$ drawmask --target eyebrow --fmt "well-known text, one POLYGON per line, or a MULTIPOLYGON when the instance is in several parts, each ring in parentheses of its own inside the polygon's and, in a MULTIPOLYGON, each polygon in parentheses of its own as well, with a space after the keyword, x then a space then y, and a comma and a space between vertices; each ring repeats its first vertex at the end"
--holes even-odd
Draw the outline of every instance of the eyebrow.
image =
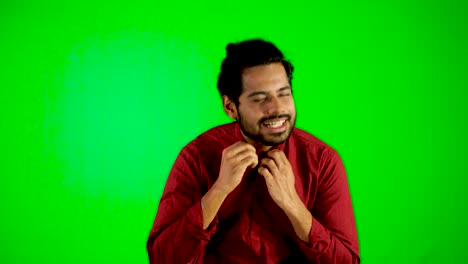
MULTIPOLYGON (((259 91, 257 92, 253 92, 247 96, 249 97, 247 98, 253 97, 257 95, 265 95, 268 93, 263 91, 259 91)), ((280 88, 275 92, 281 92, 285 90, 291 90, 291 87, 290 86, 287 86, 280 88)))

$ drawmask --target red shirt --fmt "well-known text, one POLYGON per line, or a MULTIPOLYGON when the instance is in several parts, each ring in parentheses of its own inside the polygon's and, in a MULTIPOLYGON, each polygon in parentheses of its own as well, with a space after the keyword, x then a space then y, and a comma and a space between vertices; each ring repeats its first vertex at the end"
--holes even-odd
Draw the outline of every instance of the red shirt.
POLYGON ((216 127, 204 133, 182 149, 174 164, 166 183, 154 224, 147 243, 150 263, 295 263, 360 263, 358 243, 354 217, 346 175, 342 162, 337 153, 330 147, 305 131, 295 128, 287 141, 275 147, 283 151, 290 162, 294 173, 297 192, 313 217, 309 243, 303 242, 295 233, 292 225, 283 210, 279 208, 271 198, 262 176, 258 174, 256 169, 249 169, 238 187, 228 195, 210 226, 204 231, 201 204, 201 199, 212 186, 218 177, 223 149, 243 139, 237 122, 216 127))

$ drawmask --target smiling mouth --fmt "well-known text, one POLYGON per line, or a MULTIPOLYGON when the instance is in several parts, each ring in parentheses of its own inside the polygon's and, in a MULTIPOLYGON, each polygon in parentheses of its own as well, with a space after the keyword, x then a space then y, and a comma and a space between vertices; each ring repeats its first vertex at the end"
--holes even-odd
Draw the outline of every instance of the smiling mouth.
POLYGON ((288 119, 283 119, 281 120, 272 120, 264 122, 262 125, 268 128, 278 128, 284 125, 287 120, 288 119))
POLYGON ((265 132, 269 134, 276 134, 286 132, 287 122, 290 119, 287 117, 279 117, 281 118, 277 118, 266 120, 265 122, 261 123, 262 127, 263 128, 267 130, 265 132))

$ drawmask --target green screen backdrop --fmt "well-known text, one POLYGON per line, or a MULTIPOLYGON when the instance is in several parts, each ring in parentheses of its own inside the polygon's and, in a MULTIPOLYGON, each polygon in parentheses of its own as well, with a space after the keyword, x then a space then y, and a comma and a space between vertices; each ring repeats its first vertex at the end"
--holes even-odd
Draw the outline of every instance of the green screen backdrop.
POLYGON ((264 38, 278 45, 296 68, 293 85, 298 117, 297 126, 314 134, 339 152, 347 169, 359 236, 362 263, 465 263, 468 256, 467 199, 467 67, 467 4, 462 1, 439 0, 419 1, 210 1, 206 2, 178 1, 21 1, 5 0, 0 3, 0 59, 1 137, 0 186, 0 263, 147 263, 146 242, 170 168, 181 148, 208 128, 231 121, 224 113, 216 87, 216 79, 226 44, 251 38, 264 38))

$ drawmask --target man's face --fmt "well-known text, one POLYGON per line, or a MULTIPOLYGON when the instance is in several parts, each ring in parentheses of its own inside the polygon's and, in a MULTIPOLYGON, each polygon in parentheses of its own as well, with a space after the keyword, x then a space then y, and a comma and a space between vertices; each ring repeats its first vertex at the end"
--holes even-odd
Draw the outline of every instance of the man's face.
POLYGON ((270 146, 282 143, 288 139, 294 126, 296 117, 296 112, 291 89, 286 72, 282 63, 273 63, 269 64, 251 67, 244 70, 242 76, 243 91, 239 98, 238 113, 238 119, 242 133, 249 140, 266 146, 270 146))

